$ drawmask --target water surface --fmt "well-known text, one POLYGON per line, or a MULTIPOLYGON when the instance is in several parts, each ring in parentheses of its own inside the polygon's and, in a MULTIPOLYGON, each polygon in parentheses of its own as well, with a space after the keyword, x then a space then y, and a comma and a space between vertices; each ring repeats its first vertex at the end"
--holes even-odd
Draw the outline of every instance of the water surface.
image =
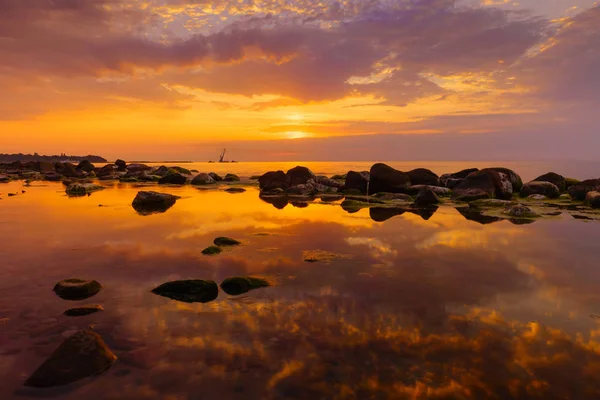
POLYGON ((599 222, 574 220, 569 214, 523 226, 501 221, 485 225, 465 219, 455 208, 442 206, 430 218, 408 212, 396 215, 365 209, 351 214, 343 210, 339 201, 287 204, 282 210, 260 199, 255 186, 240 194, 186 187, 152 187, 183 197, 166 213, 141 216, 130 205, 140 187, 117 184, 86 197, 68 198, 61 184, 36 182, 29 188, 15 181, 0 188, 0 399, 26 399, 44 396, 61 399, 457 399, 600 399, 600 315, 599 222), (108 372, 76 384, 52 390, 23 390, 22 383, 73 330, 89 328, 100 334, 119 359, 108 372), (239 296, 221 295, 209 304, 184 304, 151 294, 151 288, 175 279, 222 279, 242 275, 264 277, 275 285, 239 296), (73 277, 99 280, 105 289, 89 300, 69 303, 51 291, 56 281, 73 277), (211 258, 200 253, 217 235, 238 238, 243 244, 211 258), (105 311, 76 319, 61 314, 70 306, 101 303, 105 311), (311 263, 303 261, 306 254, 317 251, 327 260, 311 263), (6 197, 7 192, 20 192, 16 197, 6 197))

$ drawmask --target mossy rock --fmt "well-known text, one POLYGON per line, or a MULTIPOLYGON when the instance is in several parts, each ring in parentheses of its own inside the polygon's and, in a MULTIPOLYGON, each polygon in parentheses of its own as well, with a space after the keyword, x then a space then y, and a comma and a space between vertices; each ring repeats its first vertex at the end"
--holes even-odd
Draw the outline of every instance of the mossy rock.
POLYGON ((90 331, 84 330, 77 332, 62 343, 52 354, 27 380, 24 385, 28 387, 45 388, 66 385, 82 379, 103 373, 113 365, 117 358, 106 345, 99 335, 90 331))
POLYGON ((102 311, 105 309, 100 305, 83 305, 85 306, 76 307, 66 310, 63 314, 66 316, 75 317, 84 316, 96 313, 97 312, 102 311))
POLYGON ((228 173, 224 178, 223 180, 226 182, 231 182, 240 181, 240 179, 237 175, 228 173))
POLYGON ((74 183, 67 186, 66 193, 69 195, 83 195, 97 191, 105 189, 105 186, 98 185, 91 183, 74 183))
POLYGON ((173 281, 165 283, 152 290, 152 293, 175 300, 188 303, 207 303, 217 298, 218 294, 218 287, 215 281, 209 280, 181 280, 179 281, 173 281))
POLYGON ((330 178, 334 180, 342 181, 346 180, 347 174, 338 174, 333 176, 330 178))
POLYGON ((178 166, 172 166, 174 167, 170 167, 170 169, 174 170, 179 173, 182 174, 191 175, 192 173, 191 171, 185 168, 178 166))
POLYGON ((222 249, 218 246, 212 245, 202 250, 202 254, 207 255, 216 255, 221 253, 222 251, 222 249))
POLYGON ((71 279, 67 279, 57 283, 53 289, 56 294, 63 299, 68 300, 81 300, 89 298, 95 295, 101 291, 103 287, 100 283, 94 280, 71 279))
POLYGON ((234 239, 226 237, 218 237, 213 241, 214 245, 219 246, 236 246, 241 244, 242 243, 234 239))
POLYGON ((228 278, 223 281, 220 286, 222 290, 226 293, 230 295, 240 295, 252 290, 270 286, 269 282, 263 279, 251 277, 234 277, 232 278, 228 278))

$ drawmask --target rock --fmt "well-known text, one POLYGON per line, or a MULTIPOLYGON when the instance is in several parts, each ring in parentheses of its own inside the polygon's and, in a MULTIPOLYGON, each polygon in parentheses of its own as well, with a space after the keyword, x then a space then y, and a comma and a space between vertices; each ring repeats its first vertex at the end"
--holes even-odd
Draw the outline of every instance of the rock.
POLYGON ((437 174, 433 173, 431 170, 423 168, 418 168, 407 172, 410 179, 411 185, 419 185, 440 186, 440 180, 437 174))
POLYGON ((116 165, 118 170, 121 171, 125 171, 127 166, 126 162, 123 160, 119 159, 115 161, 115 165, 116 165))
POLYGON ((211 172, 208 175, 216 182, 223 181, 223 178, 219 175, 217 173, 211 172))
POLYGON ((286 190, 290 186, 289 183, 290 182, 288 177, 283 171, 279 170, 280 171, 274 171, 268 172, 262 175, 259 179, 259 186, 261 191, 269 192, 273 191, 277 189, 286 190))
POLYGON ((305 167, 297 166, 287 171, 286 175, 290 186, 304 185, 310 180, 316 181, 316 177, 313 172, 309 169, 305 167))
POLYGON ((547 197, 552 199, 560 197, 560 191, 558 187, 552 183, 547 181, 533 181, 527 183, 521 188, 520 195, 522 197, 527 197, 535 194, 539 195, 543 195, 547 197))
POLYGON ((152 168, 144 164, 130 164, 126 166, 126 170, 130 172, 143 171, 151 170, 152 168))
POLYGON ((408 188, 411 184, 408 174, 397 170, 385 164, 379 163, 372 166, 370 173, 369 194, 372 194, 380 192, 397 193, 405 193, 408 188))
POLYGON ((105 187, 103 186, 91 183, 74 183, 67 186, 66 193, 71 196, 83 195, 91 193, 97 191, 105 189, 105 187))
MULTIPOLYGON (((178 173, 178 172, 163 165, 154 170, 153 174, 163 177, 169 174, 174 173, 178 173)), ((136 174, 144 171, 129 171, 127 175, 128 177, 132 174, 138 175, 136 174)))
MULTIPOLYGON (((486 192, 489 198, 510 199, 513 193, 513 187, 508 175, 507 174, 490 169, 484 169, 470 174, 454 189, 453 198, 454 199, 469 197, 468 201, 477 200, 466 194, 476 189, 486 192)), ((486 197, 478 197, 482 199, 486 197)))
POLYGON ((173 166, 169 168, 181 174, 187 175, 191 175, 192 173, 191 171, 185 168, 178 166, 173 166))
POLYGON ((346 192, 353 190, 357 190, 361 194, 367 194, 367 191, 370 178, 370 173, 366 171, 361 172, 349 171, 346 175, 345 183, 343 187, 343 191, 346 192))
POLYGON ((377 199, 385 201, 400 202, 410 202, 410 203, 414 202, 414 201, 413 197, 407 194, 399 193, 378 193, 374 195, 377 199))
POLYGON ((344 187, 344 184, 336 180, 323 176, 319 176, 316 180, 316 183, 328 187, 340 189, 344 187))
POLYGON ((53 172, 55 171, 55 166, 53 163, 40 161, 41 162, 34 162, 34 164, 33 169, 42 173, 53 172))
POLYGON ((516 204, 505 209, 503 213, 509 216, 519 218, 532 218, 540 216, 534 212, 528 207, 524 205, 520 204, 516 204))
POLYGON ((164 193, 159 193, 151 191, 140 191, 137 195, 132 204, 133 208, 139 213, 145 215, 160 212, 164 212, 171 208, 180 197, 164 193))
POLYGON ((253 180, 258 180, 260 179, 260 175, 253 175, 248 179, 253 180))
POLYGON ((224 190, 225 192, 233 194, 242 193, 246 192, 246 189, 237 187, 231 187, 233 188, 228 188, 224 190))
POLYGON ((311 184, 300 184, 288 188, 286 192, 289 194, 296 195, 306 196, 310 197, 315 195, 318 191, 316 187, 311 184))
POLYGON ((547 198, 545 195, 537 194, 533 194, 528 196, 527 195, 527 199, 538 201, 545 200, 547 200, 547 198))
POLYGON ((53 289, 54 292, 61 298, 67 300, 81 300, 89 298, 95 295, 101 291, 102 285, 98 282, 94 280, 67 279, 57 283, 53 289))
POLYGON ((182 185, 186 183, 187 179, 185 176, 179 173, 175 173, 173 174, 169 174, 161 178, 158 182, 160 185, 165 184, 182 185))
POLYGON ((569 188, 570 187, 577 184, 581 182, 580 180, 573 178, 565 178, 565 181, 567 192, 569 188))
POLYGON ((219 237, 215 239, 214 239, 213 243, 217 246, 236 246, 241 244, 242 243, 234 239, 226 237, 219 237))
POLYGON ((511 205, 511 201, 506 200, 494 199, 479 199, 481 200, 476 200, 469 203, 470 208, 471 207, 478 208, 505 208, 511 205))
POLYGON ((113 365, 117 358, 110 350, 99 335, 91 331, 83 330, 77 332, 64 341, 56 350, 27 380, 24 385, 28 387, 36 387, 41 388, 59 386, 75 382, 85 378, 103 373, 113 365))
POLYGON ((588 206, 592 208, 600 208, 600 192, 598 191, 591 191, 586 194, 585 203, 588 206))
POLYGON ((165 283, 152 290, 152 293, 175 300, 183 302, 192 303, 198 302, 203 303, 209 302, 217 298, 218 294, 218 287, 216 282, 209 280, 179 280, 165 283))
POLYGON ((94 171, 95 169, 94 165, 89 161, 87 160, 82 160, 75 169, 88 172, 94 171))
POLYGON ((232 278, 228 278, 223 281, 220 286, 222 290, 226 293, 230 295, 240 295, 252 290, 270 286, 269 282, 263 279, 251 277, 234 277, 232 278))
POLYGON ((466 169, 455 173, 447 174, 443 174, 440 178, 440 184, 448 188, 452 189, 458 185, 464 179, 471 173, 479 171, 477 168, 466 169))
POLYGON ((105 309, 100 305, 86 305, 82 306, 76 307, 66 310, 63 314, 67 316, 76 317, 89 315, 100 311, 103 311, 105 309))
POLYGON ((202 254, 207 255, 216 255, 221 253, 222 251, 223 250, 219 247, 214 245, 212 245, 202 250, 202 254))
POLYGON ((589 179, 573 185, 568 188, 568 192, 573 200, 584 201, 588 192, 595 191, 600 191, 600 179, 589 179))
POLYGON ((98 178, 109 177, 107 176, 114 177, 115 170, 113 165, 108 164, 103 167, 95 170, 96 175, 98 178))
POLYGON ((10 181, 12 179, 8 176, 4 175, 0 175, 0 183, 6 183, 10 181))
POLYGON ((56 163, 55 166, 56 172, 58 172, 62 175, 66 177, 77 177, 77 171, 74 165, 70 163, 56 163))
POLYGON ((223 181, 228 182, 233 182, 240 181, 240 179, 237 175, 228 173, 223 179, 223 181))
POLYGON ((566 179, 562 176, 553 172, 548 172, 550 173, 545 174, 534 179, 533 181, 540 182, 549 182, 553 184, 558 188, 560 192, 565 192, 566 190, 566 179))
POLYGON ((488 168, 485 170, 491 170, 502 174, 506 174, 508 177, 512 185, 512 192, 516 192, 515 193, 520 191, 523 185, 522 179, 521 178, 517 173, 512 170, 506 168, 500 167, 496 167, 494 168, 488 168))
POLYGON ((212 177, 208 174, 204 173, 200 173, 193 178, 191 182, 192 185, 206 185, 215 183, 215 181, 213 177, 212 177))
POLYGON ((431 190, 438 196, 451 196, 452 192, 451 190, 445 187, 436 186, 422 185, 413 185, 408 188, 407 192, 412 195, 416 195, 417 194, 424 188, 430 189, 431 190))
POLYGON ((423 206, 427 206, 440 203, 440 202, 437 196, 434 191, 430 188, 425 186, 419 192, 415 199, 415 205, 420 207, 423 206))
POLYGON ((463 189, 458 192, 453 193, 452 199, 459 202, 470 202, 482 199, 490 199, 491 195, 486 191, 479 189, 463 189))
POLYGON ((56 172, 49 172, 44 175, 44 179, 50 181, 55 181, 53 182, 59 181, 63 179, 63 176, 60 174, 56 172))

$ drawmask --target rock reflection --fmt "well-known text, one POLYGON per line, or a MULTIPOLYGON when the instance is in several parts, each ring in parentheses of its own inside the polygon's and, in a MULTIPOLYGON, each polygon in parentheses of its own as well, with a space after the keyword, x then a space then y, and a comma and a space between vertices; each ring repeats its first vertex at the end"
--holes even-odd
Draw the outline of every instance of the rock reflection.
POLYGON ((265 202, 274 206, 275 208, 280 210, 285 208, 289 203, 289 200, 287 196, 260 196, 260 199, 264 202, 265 202))
POLYGON ((429 207, 417 208, 413 208, 407 211, 414 214, 415 214, 419 216, 424 220, 428 220, 436 213, 439 208, 438 206, 427 206, 429 207))
POLYGON ((477 222, 483 225, 489 224, 501 221, 504 219, 502 218, 493 216, 489 216, 485 215, 478 209, 470 207, 456 207, 457 211, 468 220, 472 221, 477 222))
POLYGON ((400 208, 392 208, 378 207, 374 207, 369 210, 370 217, 373 221, 378 222, 383 222, 388 220, 396 216, 403 215, 406 211, 406 209, 400 208))

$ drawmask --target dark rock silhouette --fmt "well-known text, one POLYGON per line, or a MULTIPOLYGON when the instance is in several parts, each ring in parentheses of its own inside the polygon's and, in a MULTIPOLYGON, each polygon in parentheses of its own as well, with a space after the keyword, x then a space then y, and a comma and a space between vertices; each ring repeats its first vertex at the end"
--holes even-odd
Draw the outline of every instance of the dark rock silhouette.
POLYGON ((270 286, 269 282, 263 279, 251 277, 235 277, 231 278, 228 278, 223 281, 220 286, 222 290, 226 293, 230 295, 240 295, 256 289, 262 288, 270 286))
POLYGON ((550 182, 546 181, 533 181, 527 183, 522 186, 520 193, 520 197, 528 197, 532 195, 541 195, 545 196, 549 198, 558 198, 560 195, 560 189, 554 184, 550 182))
POLYGON ((142 215, 148 215, 156 213, 161 213, 166 211, 174 205, 179 198, 178 196, 150 191, 140 191, 137 195, 132 204, 133 208, 142 215))
POLYGON ((205 303, 210 302, 218 297, 218 287, 215 281, 207 280, 181 280, 179 281, 173 281, 165 283, 152 290, 152 293, 178 301, 190 303, 196 303, 194 302, 205 303))
POLYGON ((565 192, 567 188, 566 178, 558 174, 553 172, 549 172, 534 179, 533 181, 538 182, 549 182, 553 184, 558 188, 560 192, 565 192))
POLYGON ((600 179, 589 179, 573 185, 568 188, 568 192, 572 199, 580 201, 584 201, 588 192, 595 191, 600 191, 600 179))
POLYGON ((98 282, 94 280, 71 279, 67 279, 57 283, 53 289, 54 292, 61 298, 67 300, 81 300, 89 298, 99 293, 102 289, 102 285, 98 282))
POLYGON ((379 192, 398 193, 405 193, 408 188, 410 187, 411 183, 409 176, 405 172, 399 171, 385 164, 379 163, 372 166, 370 173, 369 194, 374 194, 379 192))
POLYGON ((440 186, 440 180, 437 174, 433 173, 431 170, 423 168, 418 168, 407 172, 410 179, 411 185, 421 185, 440 186))

